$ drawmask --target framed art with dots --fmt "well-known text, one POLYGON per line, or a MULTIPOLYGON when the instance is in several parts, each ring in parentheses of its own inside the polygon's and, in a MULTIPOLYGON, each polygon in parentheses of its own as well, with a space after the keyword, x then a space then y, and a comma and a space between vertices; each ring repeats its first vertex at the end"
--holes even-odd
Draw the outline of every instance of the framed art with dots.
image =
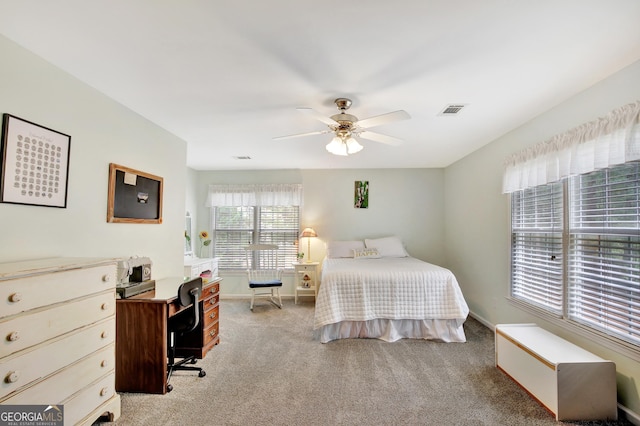
POLYGON ((0 174, 0 202, 7 203, 66 208, 70 147, 70 136, 5 113, 3 117, 2 144, 2 158, 0 174))

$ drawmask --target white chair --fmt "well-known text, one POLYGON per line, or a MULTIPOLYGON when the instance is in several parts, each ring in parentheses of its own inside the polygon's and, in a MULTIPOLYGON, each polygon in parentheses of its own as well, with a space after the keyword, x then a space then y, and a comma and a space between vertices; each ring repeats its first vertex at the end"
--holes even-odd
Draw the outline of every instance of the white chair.
POLYGON ((278 256, 278 246, 271 244, 256 244, 245 247, 247 271, 249 287, 252 293, 250 308, 253 312, 255 297, 267 297, 271 303, 281 309, 282 305, 281 297, 279 291, 282 286, 282 275, 283 269, 279 267, 278 256))

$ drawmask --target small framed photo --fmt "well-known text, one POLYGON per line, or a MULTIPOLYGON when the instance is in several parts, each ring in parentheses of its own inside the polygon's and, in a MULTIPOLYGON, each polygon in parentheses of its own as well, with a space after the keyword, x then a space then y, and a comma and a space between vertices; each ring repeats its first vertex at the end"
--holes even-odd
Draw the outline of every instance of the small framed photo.
POLYGON ((368 208, 369 198, 369 181, 355 181, 354 198, 354 208, 368 208))
POLYGON ((62 133, 5 113, 3 117, 2 144, 2 155, 0 183, 0 202, 7 203, 64 208, 67 204, 67 193, 71 136, 62 133))
POLYGON ((109 166, 109 179, 108 200, 107 223, 141 223, 162 224, 163 178, 147 173, 112 163, 109 166))

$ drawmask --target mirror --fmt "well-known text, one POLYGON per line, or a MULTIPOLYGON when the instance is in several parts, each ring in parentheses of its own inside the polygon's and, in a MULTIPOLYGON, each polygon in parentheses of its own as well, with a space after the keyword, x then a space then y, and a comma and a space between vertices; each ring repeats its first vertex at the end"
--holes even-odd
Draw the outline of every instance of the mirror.
POLYGON ((184 252, 185 256, 191 255, 193 254, 192 245, 192 236, 191 217, 188 211, 185 218, 185 230, 184 239, 185 243, 184 248, 184 252))

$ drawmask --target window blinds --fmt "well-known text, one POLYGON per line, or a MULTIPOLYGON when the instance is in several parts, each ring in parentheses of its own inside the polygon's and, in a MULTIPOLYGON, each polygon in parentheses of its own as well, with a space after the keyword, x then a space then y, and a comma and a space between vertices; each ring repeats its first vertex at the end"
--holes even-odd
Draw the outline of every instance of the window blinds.
POLYGON ((512 193, 512 283, 511 292, 513 297, 522 299, 561 315, 563 298, 562 273, 562 261, 563 199, 561 183, 554 183, 512 193))
POLYGON ((571 178, 570 183, 570 234, 568 264, 568 318, 640 345, 640 163, 635 162, 571 178))

